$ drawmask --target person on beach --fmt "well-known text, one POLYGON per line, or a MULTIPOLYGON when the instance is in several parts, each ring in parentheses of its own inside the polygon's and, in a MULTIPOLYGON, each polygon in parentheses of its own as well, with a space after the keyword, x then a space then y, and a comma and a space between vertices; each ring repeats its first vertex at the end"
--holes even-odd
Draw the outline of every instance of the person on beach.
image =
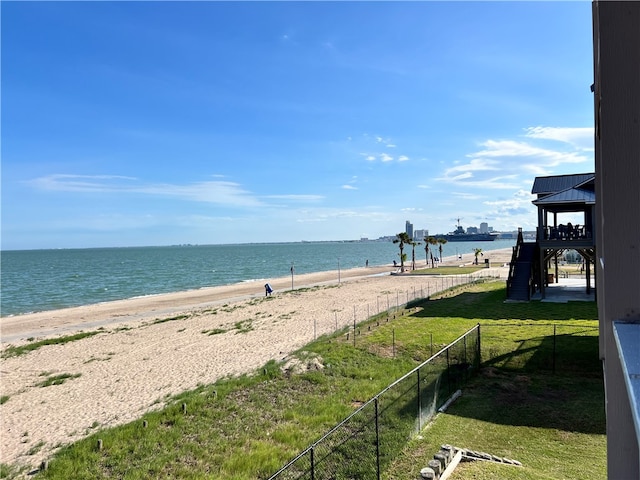
POLYGON ((265 296, 271 296, 273 290, 269 283, 266 283, 265 286, 265 296))
POLYGON ((369 265, 369 263, 368 258, 365 263, 365 267, 368 267, 369 265))

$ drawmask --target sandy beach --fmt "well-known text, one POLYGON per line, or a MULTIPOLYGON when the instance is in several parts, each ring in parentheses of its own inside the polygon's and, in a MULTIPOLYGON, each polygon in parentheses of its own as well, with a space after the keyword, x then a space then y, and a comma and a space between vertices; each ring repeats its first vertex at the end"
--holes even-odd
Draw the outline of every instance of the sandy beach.
MULTIPOLYGON (((167 397, 225 377, 249 372, 273 359, 280 360, 318 336, 352 324, 355 316, 358 322, 414 297, 437 291, 443 284, 441 278, 432 276, 390 275, 396 268, 390 265, 340 271, 334 271, 293 276, 293 289, 290 276, 268 281, 275 290, 271 297, 265 297, 263 282, 253 282, 111 302, 101 304, 2 318, 0 324, 3 351, 9 346, 81 332, 100 332, 95 335, 63 344, 45 346, 24 355, 1 359, 1 393, 4 402, 0 406, 1 429, 0 462, 34 467, 62 446, 77 440, 101 428, 130 422, 148 411, 161 408, 167 397), (49 377, 63 374, 74 376, 62 384, 43 387, 38 385, 49 377)), ((478 273, 506 276, 512 248, 484 252, 492 267, 478 273)), ((462 259, 444 258, 444 265, 472 264, 473 254, 465 254, 462 259)), ((424 268, 424 260, 417 267, 424 268)))

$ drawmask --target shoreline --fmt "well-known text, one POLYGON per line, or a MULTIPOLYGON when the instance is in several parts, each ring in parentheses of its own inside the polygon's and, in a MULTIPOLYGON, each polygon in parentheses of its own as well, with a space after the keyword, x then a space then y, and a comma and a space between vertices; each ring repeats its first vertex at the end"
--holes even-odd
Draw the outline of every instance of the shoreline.
MULTIPOLYGON (((2 349, 9 345, 7 338, 16 338, 15 344, 73 333, 94 331, 98 334, 67 343, 47 345, 19 356, 1 359, 2 369, 0 416, 3 425, 0 440, 0 462, 34 468, 60 448, 104 428, 125 424, 140 418, 146 412, 162 408, 170 397, 205 384, 212 384, 221 378, 249 373, 272 360, 281 361, 316 338, 348 326, 409 300, 409 296, 428 296, 444 287, 440 275, 390 275, 393 266, 360 267, 340 272, 340 284, 335 271, 294 276, 294 291, 289 276, 266 280, 275 288, 274 296, 265 297, 263 285, 248 283, 126 300, 2 319, 2 349), (62 385, 39 386, 48 376, 71 375, 62 385)), ((510 261, 511 248, 488 253, 498 266, 510 261)), ((476 273, 505 276, 508 268, 497 266, 476 273)), ((470 264, 474 257, 470 254, 441 264, 446 265, 470 264)))
MULTIPOLYGON (((291 276, 283 276, 272 279, 248 280, 235 283, 167 293, 160 293, 58 309, 0 317, 0 351, 10 344, 20 344, 37 339, 49 338, 65 334, 135 321, 151 320, 159 315, 170 315, 179 313, 186 308, 207 308, 228 301, 235 302, 264 296, 263 282, 269 282, 276 292, 291 290, 291 276)), ((399 265, 386 264, 373 266, 298 274, 294 274, 294 289, 341 282, 363 277, 390 274, 398 271, 399 265)), ((441 266, 469 265, 473 263, 474 254, 465 253, 459 258, 454 256, 444 257, 441 266)), ((494 255, 503 260, 508 256, 510 261, 511 247, 483 252, 488 256, 494 255)), ((425 260, 416 261, 417 268, 425 268, 425 260)))

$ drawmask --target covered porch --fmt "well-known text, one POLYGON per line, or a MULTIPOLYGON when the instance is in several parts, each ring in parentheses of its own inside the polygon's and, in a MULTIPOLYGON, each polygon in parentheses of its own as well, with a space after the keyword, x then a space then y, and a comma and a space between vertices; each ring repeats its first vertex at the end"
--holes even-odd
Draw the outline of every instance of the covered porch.
POLYGON ((592 296, 594 283, 591 272, 595 270, 595 249, 596 241, 594 229, 595 209, 595 174, 583 174, 540 177, 535 178, 532 194, 537 194, 537 199, 532 202, 538 208, 538 224, 536 238, 538 246, 538 258, 534 270, 534 297, 545 299, 549 288, 553 285, 562 286, 559 263, 565 253, 573 249, 582 258, 585 272, 583 288, 585 295, 592 296))

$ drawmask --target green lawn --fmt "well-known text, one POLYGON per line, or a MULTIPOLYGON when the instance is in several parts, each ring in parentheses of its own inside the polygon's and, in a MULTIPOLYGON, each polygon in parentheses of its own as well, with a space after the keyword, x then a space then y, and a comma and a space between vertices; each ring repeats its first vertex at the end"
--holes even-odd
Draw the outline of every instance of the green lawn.
MULTIPOLYGON (((168 407, 123 426, 101 431, 61 450, 37 478, 73 479, 122 478, 126 479, 177 478, 254 479, 269 476, 377 392, 430 356, 432 348, 439 349, 472 327, 481 324, 484 367, 456 403, 423 431, 420 438, 411 440, 385 473, 384 479, 414 478, 443 442, 512 458, 523 462, 523 468, 481 463, 461 465, 455 478, 601 478, 606 474, 603 397, 601 371, 597 356, 597 312, 594 304, 504 303, 505 293, 504 281, 466 287, 459 287, 438 298, 412 303, 399 318, 388 320, 384 314, 360 326, 355 347, 344 331, 330 338, 324 337, 297 353, 302 359, 319 358, 325 369, 289 376, 272 361, 253 375, 223 380, 170 399, 168 407)), ((5 464, 0 472, 11 471, 5 464)))

